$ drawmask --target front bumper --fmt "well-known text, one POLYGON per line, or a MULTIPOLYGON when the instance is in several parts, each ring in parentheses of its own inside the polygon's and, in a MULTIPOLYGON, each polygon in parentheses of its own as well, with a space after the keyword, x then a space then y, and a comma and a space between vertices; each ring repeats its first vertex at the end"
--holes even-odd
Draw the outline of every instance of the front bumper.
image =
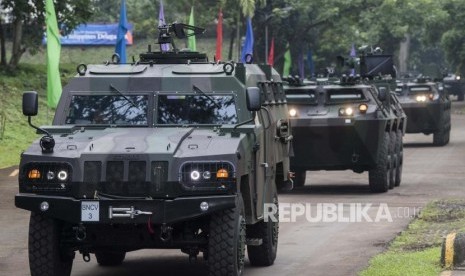
POLYGON ((441 129, 442 125, 441 124, 442 120, 441 120, 444 115, 445 103, 436 102, 434 103, 412 103, 402 104, 402 108, 407 116, 407 122, 406 133, 423 133, 428 134, 433 133, 441 129))
POLYGON ((150 219, 151 223, 160 225, 163 224, 171 224, 179 222, 186 221, 222 210, 235 207, 236 195, 200 196, 202 197, 183 197, 172 199, 110 199, 90 200, 78 199, 67 197, 50 196, 21 193, 15 196, 15 203, 16 207, 34 212, 41 213, 47 216, 75 224, 79 223, 88 224, 133 224, 146 223, 150 219), (133 210, 144 212, 128 217, 110 216, 110 208, 114 209, 118 208, 131 209, 131 206, 133 210), (42 202, 47 202, 49 207, 47 211, 41 211, 40 207, 42 202), (204 211, 200 210, 200 205, 203 201, 208 203, 208 210, 204 211), (94 206, 93 211, 83 210, 85 206, 94 206), (87 217, 89 212, 93 214, 92 218, 87 217), (98 220, 94 217, 98 214, 98 220))
POLYGON ((378 144, 383 137, 386 126, 386 120, 370 119, 358 120, 355 118, 299 118, 291 121, 293 137, 294 157, 291 157, 291 169, 296 170, 342 170, 351 169, 355 171, 364 171, 373 168, 376 164, 379 149, 378 144))

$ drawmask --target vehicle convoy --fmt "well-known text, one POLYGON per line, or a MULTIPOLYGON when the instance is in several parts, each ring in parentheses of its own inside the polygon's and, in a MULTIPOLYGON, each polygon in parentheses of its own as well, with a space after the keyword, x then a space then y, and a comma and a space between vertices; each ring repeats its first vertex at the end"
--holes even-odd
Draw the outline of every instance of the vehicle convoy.
POLYGON ((291 158, 291 170, 295 172, 294 186, 304 186, 306 178, 306 171, 323 170, 352 170, 357 173, 369 171, 369 187, 372 192, 385 192, 390 188, 400 185, 402 172, 403 161, 402 142, 406 124, 405 116, 395 94, 390 92, 390 87, 394 84, 395 72, 391 56, 378 54, 364 54, 360 56, 360 76, 344 76, 337 80, 327 79, 311 81, 306 81, 295 79, 288 80, 285 90, 290 112, 294 154, 291 158))
POLYGON ((407 122, 406 133, 423 133, 427 135, 433 134, 433 144, 439 146, 444 146, 449 142, 451 126, 451 104, 447 92, 439 88, 437 83, 425 78, 418 78, 399 81, 397 85, 396 92, 398 98, 408 118, 407 122))
POLYGON ((460 75, 452 74, 445 74, 444 79, 443 77, 444 88, 449 95, 453 95, 457 96, 457 100, 460 101, 464 101, 465 97, 465 84, 460 75))
POLYGON ((31 211, 29 230, 29 258, 31 275, 70 275, 76 250, 81 253, 85 261, 89 261, 91 253, 95 254, 98 263, 106 267, 123 263, 126 252, 147 248, 181 249, 193 261, 201 251, 208 264, 209 275, 239 275, 243 272, 246 246, 250 263, 255 266, 271 266, 276 258, 279 221, 264 220, 264 212, 277 209, 278 201, 276 183, 290 185, 289 156, 291 134, 287 117, 288 112, 280 76, 271 66, 239 63, 210 63, 205 54, 176 50, 173 38, 186 38, 185 29, 201 34, 204 29, 182 24, 160 26, 159 44, 170 43, 174 49, 166 52, 148 52, 140 55, 140 60, 131 64, 119 64, 117 55, 104 65, 79 65, 77 76, 64 88, 51 126, 38 128, 31 124, 31 117, 37 114, 38 105, 37 92, 25 92, 23 96, 23 113, 29 117, 29 122, 43 137, 31 145, 21 156, 18 194, 14 197, 16 206, 31 211))

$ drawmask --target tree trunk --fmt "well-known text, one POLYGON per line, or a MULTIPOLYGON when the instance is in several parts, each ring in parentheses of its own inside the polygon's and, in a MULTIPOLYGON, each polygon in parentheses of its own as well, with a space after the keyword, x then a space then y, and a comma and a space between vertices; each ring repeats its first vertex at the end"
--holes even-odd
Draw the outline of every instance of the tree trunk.
POLYGON ((2 22, 2 20, 0 17, 0 64, 3 66, 7 65, 6 64, 6 56, 5 39, 5 33, 2 22))
POLYGON ((240 14, 239 12, 236 21, 236 34, 237 52, 237 61, 240 62, 241 62, 241 52, 242 42, 240 32, 240 14))
POLYGON ((23 22, 20 17, 19 19, 18 17, 14 20, 13 25, 13 38, 12 55, 9 63, 9 67, 13 69, 17 68, 18 65, 22 55, 25 51, 26 50, 21 47, 22 40, 23 30, 22 32, 23 26, 23 22))
POLYGON ((231 61, 233 60, 233 54, 234 48, 235 34, 236 30, 233 28, 231 31, 230 35, 229 52, 228 56, 228 60, 231 61))
POLYGON ((408 65, 409 53, 411 38, 410 34, 406 34, 405 39, 400 42, 399 59, 399 69, 400 73, 406 73, 408 69, 408 65))

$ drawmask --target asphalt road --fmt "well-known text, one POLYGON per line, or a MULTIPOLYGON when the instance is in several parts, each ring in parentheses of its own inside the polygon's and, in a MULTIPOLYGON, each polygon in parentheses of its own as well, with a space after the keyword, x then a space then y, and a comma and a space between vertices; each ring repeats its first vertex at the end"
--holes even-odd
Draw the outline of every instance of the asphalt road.
MULTIPOLYGON (((280 205, 284 206, 290 203, 311 204, 310 217, 317 222, 310 222, 303 216, 298 217, 295 222, 280 223, 278 256, 274 266, 263 268, 255 268, 246 263, 245 275, 355 275, 367 265, 370 258, 383 250, 390 241, 407 226, 409 222, 428 201, 441 198, 464 198, 465 160, 465 115, 455 112, 452 124, 451 143, 445 147, 435 147, 431 146, 432 136, 416 135, 406 135, 405 140, 403 181, 401 186, 384 194, 371 194, 368 189, 368 175, 349 172, 308 172, 306 186, 291 193, 279 196, 280 205), (352 222, 328 222, 318 218, 318 213, 331 220, 331 209, 326 209, 327 215, 317 209, 318 203, 324 204, 322 208, 332 208, 333 204, 337 204, 337 215, 340 220, 352 220, 352 222), (379 221, 369 222, 376 219, 379 211, 381 215, 379 221)), ((14 195, 17 191, 17 177, 9 176, 12 169, 0 170, 0 275, 29 275, 27 251, 27 240, 29 213, 14 207, 14 195)), ((103 268, 98 266, 94 258, 88 263, 84 263, 80 255, 76 255, 72 275, 79 276, 89 275, 108 276, 143 275, 206 275, 206 266, 201 258, 195 263, 189 263, 187 256, 176 250, 144 250, 129 253, 123 265, 116 268, 103 268)), ((454 103, 456 110, 458 105, 454 103)))

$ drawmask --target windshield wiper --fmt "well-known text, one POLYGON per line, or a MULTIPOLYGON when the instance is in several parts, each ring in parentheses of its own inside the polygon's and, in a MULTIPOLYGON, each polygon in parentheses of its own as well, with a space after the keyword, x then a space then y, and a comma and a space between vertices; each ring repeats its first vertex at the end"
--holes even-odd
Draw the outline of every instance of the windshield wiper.
POLYGON ((110 90, 115 92, 117 93, 121 96, 129 103, 133 106, 133 107, 138 108, 138 107, 132 100, 127 97, 119 90, 111 84, 110 85, 110 90))
POLYGON ((221 107, 212 97, 208 95, 200 89, 197 86, 193 85, 193 90, 197 93, 199 93, 207 98, 219 109, 221 109, 221 107))

